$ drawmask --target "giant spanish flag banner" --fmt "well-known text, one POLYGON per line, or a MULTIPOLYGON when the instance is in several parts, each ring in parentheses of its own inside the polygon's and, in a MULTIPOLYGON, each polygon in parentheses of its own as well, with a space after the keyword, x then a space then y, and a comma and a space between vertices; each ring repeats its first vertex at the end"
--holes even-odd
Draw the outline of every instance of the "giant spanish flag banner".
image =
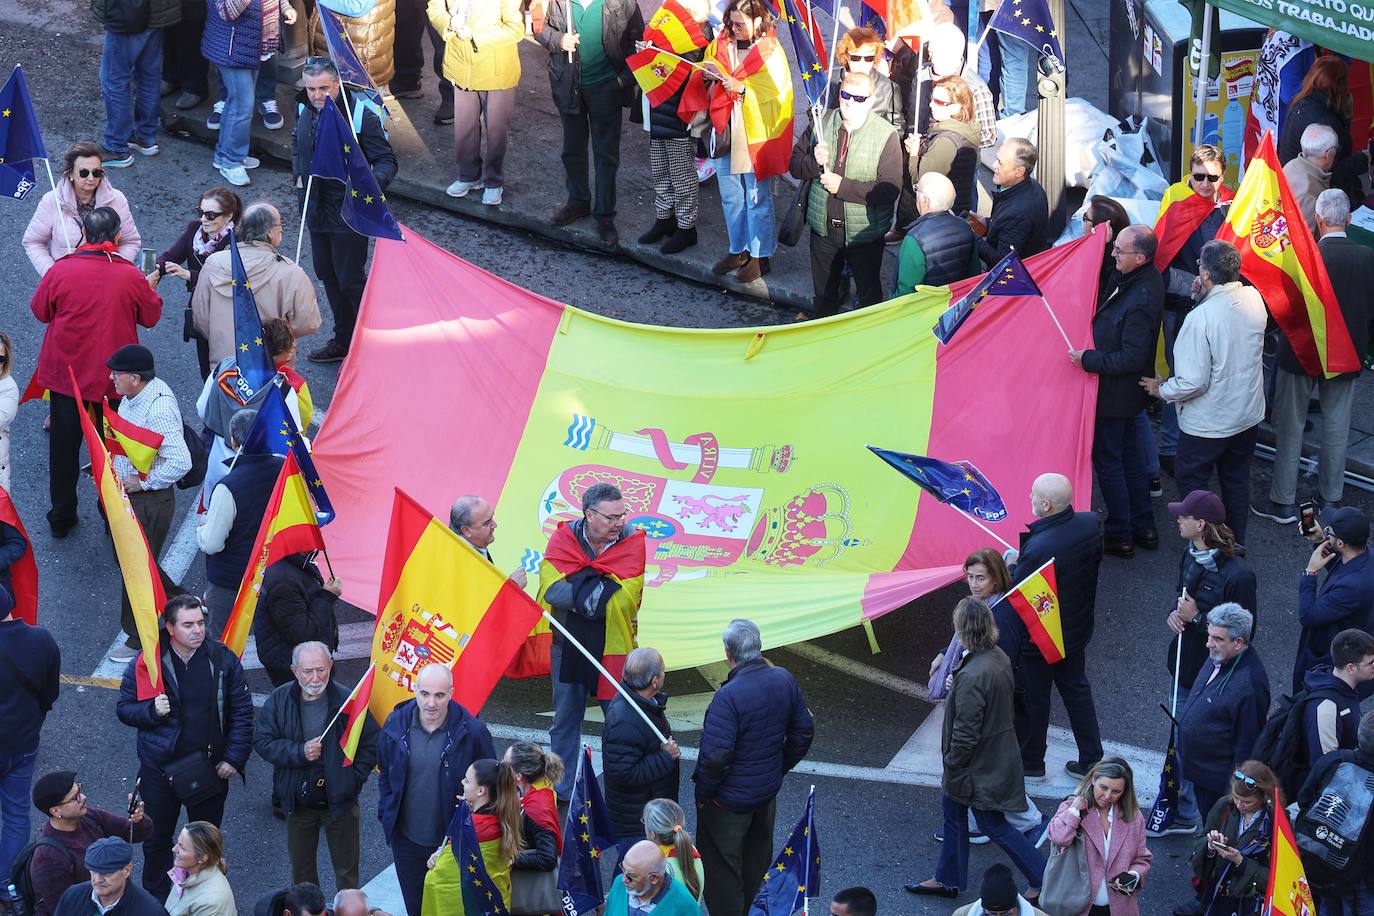
POLYGON ((1241 253, 1243 276, 1255 286, 1308 374, 1332 376, 1340 373, 1361 371, 1361 357, 1355 350, 1316 243, 1301 214, 1278 161, 1272 134, 1266 132, 1254 157, 1247 164, 1244 177, 1216 239, 1233 242, 1241 253))
POLYGON ((1313 916, 1317 911, 1300 856, 1293 830, 1280 796, 1276 792, 1276 801, 1273 807, 1273 832, 1268 886, 1266 892, 1267 906, 1263 911, 1269 916, 1313 916))
MULTIPOLYGON (((455 497, 471 492, 494 502, 499 527, 491 551, 503 571, 521 564, 534 580, 557 524, 580 517, 580 497, 593 483, 612 482, 623 491, 630 525, 644 533, 646 575, 637 641, 661 649, 673 669, 721 660, 723 627, 742 612, 759 623, 766 646, 786 645, 856 626, 959 578, 967 553, 992 541, 970 521, 872 460, 866 443, 972 465, 1006 499, 1007 517, 990 525, 1012 543, 1032 518, 1027 495, 1037 474, 1059 470, 1073 481, 1079 509, 1089 507, 1095 378, 1074 366, 1043 304, 1029 297, 987 298, 946 347, 931 332, 950 303, 974 287, 978 278, 817 321, 768 327, 700 330, 630 324, 546 299, 486 273, 407 231, 408 245, 379 241, 353 344, 313 455, 339 513, 323 534, 349 595, 383 594, 380 633, 412 602, 385 596, 381 547, 394 510, 384 482, 403 488, 424 511, 428 528, 405 535, 460 547, 429 514, 445 518, 455 497)), ((1104 233, 1025 259, 1029 270, 1077 347, 1088 346, 1104 233)), ((432 587, 438 596, 455 573, 435 564, 432 587)), ((401 551, 386 551, 389 582, 401 551)), ((377 695, 387 680, 378 661, 377 695)))

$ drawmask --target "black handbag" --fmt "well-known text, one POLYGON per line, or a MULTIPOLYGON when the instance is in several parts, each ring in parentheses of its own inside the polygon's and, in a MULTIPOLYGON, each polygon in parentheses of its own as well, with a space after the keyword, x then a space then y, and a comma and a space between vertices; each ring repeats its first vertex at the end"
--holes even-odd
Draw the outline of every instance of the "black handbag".
POLYGON ((173 792, 180 801, 187 805, 197 804, 207 800, 223 790, 223 784, 208 756, 202 751, 195 751, 171 762, 162 768, 164 776, 173 792))
POLYGON ((795 190, 793 200, 784 212, 778 231, 778 241, 790 247, 796 246, 804 236, 807 226, 806 217, 808 201, 812 183, 811 178, 800 182, 795 190))

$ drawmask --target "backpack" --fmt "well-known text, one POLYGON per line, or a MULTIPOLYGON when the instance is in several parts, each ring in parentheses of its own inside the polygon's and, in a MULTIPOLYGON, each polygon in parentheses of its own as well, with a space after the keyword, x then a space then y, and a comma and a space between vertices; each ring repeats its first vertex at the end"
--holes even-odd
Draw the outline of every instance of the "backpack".
POLYGON ((1339 894, 1347 892, 1360 877, 1359 865, 1368 836, 1371 810, 1374 806, 1374 774, 1353 761, 1346 760, 1339 763, 1318 798, 1300 814, 1294 826, 1295 838, 1310 885, 1320 892, 1339 894))
POLYGON ((182 434, 191 459, 191 467, 176 484, 179 489, 188 489, 199 486, 203 483, 207 472, 208 462, 208 450, 202 436, 194 431, 189 425, 183 422, 182 434))
POLYGON ((1304 688, 1292 695, 1281 695, 1265 722, 1250 757, 1267 765, 1275 773, 1285 798, 1294 798, 1304 782, 1313 762, 1308 758, 1304 732, 1304 719, 1308 703, 1330 698, 1326 690, 1310 691, 1304 688))
POLYGON ((77 865, 69 849, 56 839, 48 836, 40 835, 21 850, 12 867, 7 881, 14 886, 20 898, 26 906, 26 913, 35 913, 36 903, 36 895, 30 876, 30 866, 32 858, 39 847, 45 846, 59 850, 73 868, 77 865))

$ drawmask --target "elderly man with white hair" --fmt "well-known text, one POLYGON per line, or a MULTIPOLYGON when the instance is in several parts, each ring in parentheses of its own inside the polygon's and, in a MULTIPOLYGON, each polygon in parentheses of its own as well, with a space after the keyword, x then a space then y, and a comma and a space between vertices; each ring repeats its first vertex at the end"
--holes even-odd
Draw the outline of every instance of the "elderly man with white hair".
MULTIPOLYGON (((1334 505, 1342 499, 1346 456, 1350 428, 1354 384, 1359 372, 1345 373, 1332 379, 1309 374, 1299 362, 1289 341, 1281 333, 1276 360, 1275 396, 1271 414, 1276 436, 1276 458, 1268 500, 1252 506, 1254 513, 1285 525, 1296 520, 1298 462, 1301 452, 1304 427, 1314 389, 1321 405, 1322 423, 1317 494, 1326 505, 1334 505)), ((1356 353, 1363 357, 1369 344, 1371 313, 1369 296, 1374 287, 1374 252, 1346 237, 1350 214, 1348 196, 1340 189, 1327 189, 1316 198, 1314 227, 1320 252, 1356 353)), ((1309 134, 1321 125, 1311 126, 1303 133, 1304 149, 1309 134)))
POLYGON ((900 250, 894 297, 912 293, 917 285, 946 286, 981 272, 981 261, 978 255, 977 237, 966 221, 951 212, 956 195, 955 187, 946 175, 932 172, 921 177, 916 184, 916 195, 919 217, 907 231, 900 250))
POLYGON ((657 916, 697 916, 700 912, 700 906, 682 882, 674 879, 668 871, 665 854, 657 844, 649 840, 641 840, 629 849, 622 862, 622 873, 616 877, 609 892, 606 904, 606 916, 629 916, 653 912, 657 916))
POLYGON ((1338 152, 1339 140, 1335 130, 1326 124, 1314 123, 1307 126, 1301 136, 1301 154, 1284 165, 1283 171, 1310 231, 1318 236, 1315 205, 1318 195, 1331 187, 1331 169, 1338 152))

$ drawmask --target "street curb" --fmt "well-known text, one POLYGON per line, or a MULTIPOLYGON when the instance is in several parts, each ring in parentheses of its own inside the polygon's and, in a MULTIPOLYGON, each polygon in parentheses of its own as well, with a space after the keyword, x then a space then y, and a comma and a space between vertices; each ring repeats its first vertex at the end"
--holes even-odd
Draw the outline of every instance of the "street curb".
MULTIPOLYGON (((1346 472, 1360 475, 1374 480, 1374 465, 1348 453, 1345 464, 1346 472)), ((1316 462, 1320 452, 1320 441, 1311 433, 1304 433, 1302 452, 1302 458, 1316 462)), ((1268 421, 1262 421, 1257 432, 1257 442, 1272 447, 1276 447, 1276 436, 1272 426, 1268 421)), ((1299 467, 1299 479, 1307 474, 1306 468, 1299 467)), ((1266 462, 1272 466, 1272 461, 1266 462)))
MULTIPOLYGON (((522 212, 504 205, 494 207, 481 204, 480 197, 454 198, 447 196, 444 188, 408 178, 403 168, 388 190, 397 196, 452 212, 476 220, 530 233, 586 252, 632 260, 652 269, 705 286, 772 303, 782 309, 811 310, 813 291, 793 288, 784 283, 765 279, 743 284, 731 276, 715 276, 708 267, 663 255, 656 247, 630 242, 613 249, 599 240, 590 219, 582 220, 582 226, 552 226, 544 214, 522 212)), ((211 108, 208 104, 183 112, 165 100, 162 106, 162 122, 166 131, 180 131, 197 140, 213 144, 219 134, 206 127, 205 121, 211 108)), ((290 165, 290 140, 295 119, 276 131, 267 131, 254 117, 251 144, 252 149, 286 165, 290 165)), ((294 105, 282 105, 282 112, 294 111, 294 105)))

